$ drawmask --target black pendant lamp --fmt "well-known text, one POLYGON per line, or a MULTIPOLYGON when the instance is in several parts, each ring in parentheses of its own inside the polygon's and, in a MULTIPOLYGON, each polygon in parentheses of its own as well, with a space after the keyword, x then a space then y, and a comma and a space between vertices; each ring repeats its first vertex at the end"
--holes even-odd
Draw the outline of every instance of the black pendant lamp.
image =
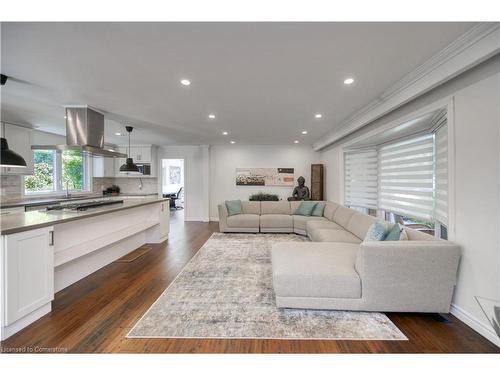
MULTIPOLYGON (((0 163, 0 167, 16 167, 22 168, 27 166, 26 162, 22 156, 12 150, 9 149, 8 144, 6 138, 1 137, 1 150, 0 163)), ((5 124, 3 124, 3 132, 5 135, 5 124)))
POLYGON ((125 126, 127 133, 128 131, 129 141, 129 146, 127 156, 126 163, 122 165, 119 169, 120 173, 140 173, 138 166, 134 163, 132 158, 130 156, 130 133, 132 132, 133 128, 134 127, 129 126, 125 126))

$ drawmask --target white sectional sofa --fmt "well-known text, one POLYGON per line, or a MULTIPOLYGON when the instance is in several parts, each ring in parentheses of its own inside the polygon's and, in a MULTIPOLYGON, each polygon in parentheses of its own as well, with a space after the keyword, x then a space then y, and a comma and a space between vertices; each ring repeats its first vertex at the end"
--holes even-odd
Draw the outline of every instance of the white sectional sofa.
POLYGON ((293 215, 301 202, 242 202, 243 214, 228 216, 225 204, 219 205, 219 224, 221 232, 280 232, 307 235, 312 242, 275 243, 272 250, 273 283, 278 307, 345 310, 415 312, 449 312, 460 256, 459 246, 449 241, 445 241, 409 228, 404 228, 408 239, 397 241, 363 241, 370 226, 378 219, 345 207, 333 202, 326 202, 323 217, 293 215))

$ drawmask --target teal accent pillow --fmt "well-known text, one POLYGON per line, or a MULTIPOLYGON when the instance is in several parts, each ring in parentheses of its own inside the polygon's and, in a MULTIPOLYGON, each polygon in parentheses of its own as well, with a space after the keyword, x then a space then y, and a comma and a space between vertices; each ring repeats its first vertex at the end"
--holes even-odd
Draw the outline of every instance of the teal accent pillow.
POLYGON ((318 203, 314 202, 302 201, 300 205, 294 213, 296 215, 307 216, 311 216, 317 204, 318 203))
POLYGON ((228 216, 236 215, 238 214, 242 214, 242 209, 241 200, 233 200, 231 201, 226 201, 225 204, 227 208, 228 214, 228 216))
POLYGON ((400 236, 403 229, 399 224, 395 224, 384 239, 384 241, 396 241, 400 240, 400 236))
POLYGON ((315 207, 311 215, 311 216, 315 216, 322 217, 323 215, 326 203, 318 202, 315 207))
POLYGON ((387 224, 381 221, 377 221, 370 226, 368 230, 364 240, 367 241, 383 241, 385 238, 389 230, 387 224))

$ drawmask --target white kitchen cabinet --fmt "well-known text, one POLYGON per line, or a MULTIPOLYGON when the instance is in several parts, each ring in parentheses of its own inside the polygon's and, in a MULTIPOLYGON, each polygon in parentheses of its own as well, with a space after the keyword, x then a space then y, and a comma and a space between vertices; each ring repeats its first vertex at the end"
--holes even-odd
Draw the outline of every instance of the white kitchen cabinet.
POLYGON ((126 158, 119 158, 115 159, 115 164, 114 169, 115 177, 146 178, 157 177, 156 167, 157 169, 156 158, 157 156, 156 147, 151 145, 131 145, 130 150, 128 150, 128 146, 123 145, 118 148, 119 152, 124 153, 128 155, 132 158, 135 164, 149 164, 151 168, 151 175, 144 175, 130 174, 120 173, 119 170, 120 166, 126 162, 126 158))
POLYGON ((32 141, 32 129, 31 129, 9 124, 5 124, 5 130, 2 136, 6 138, 10 149, 21 155, 26 162, 27 166, 26 168, 13 168, 5 167, 1 168, 3 174, 18 175, 30 175, 34 173, 33 153, 31 149, 32 141))
POLYGON ((136 146, 131 146, 131 150, 130 150, 132 157, 136 163, 142 164, 146 163, 147 164, 151 163, 151 146, 140 146, 134 145, 136 146))
POLYGON ((169 223, 170 213, 169 202, 168 200, 166 201, 162 201, 160 205, 160 218, 159 222, 160 228, 160 238, 168 238, 169 230, 169 223))
POLYGON ((53 226, 2 236, 3 246, 2 254, 3 274, 3 294, 4 310, 3 325, 7 326, 24 317, 50 302, 54 299, 54 249, 53 226))
POLYGON ((115 177, 115 159, 117 160, 120 158, 104 157, 93 157, 93 177, 115 177))

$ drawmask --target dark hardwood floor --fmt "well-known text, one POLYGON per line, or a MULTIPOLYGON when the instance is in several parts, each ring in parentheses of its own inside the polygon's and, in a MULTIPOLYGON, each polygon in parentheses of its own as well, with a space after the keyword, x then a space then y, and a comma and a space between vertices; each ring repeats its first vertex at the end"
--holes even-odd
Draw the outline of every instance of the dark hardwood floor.
POLYGON ((171 214, 171 230, 169 242, 155 246, 145 255, 131 263, 113 263, 56 294, 52 312, 2 343, 2 352, 30 348, 34 351, 84 353, 96 352, 111 353, 148 353, 152 352, 169 353, 423 353, 455 353, 500 352, 498 348, 451 315, 447 315, 448 322, 440 321, 435 314, 411 314, 391 313, 387 315, 409 339, 409 341, 260 340, 253 339, 243 340, 221 339, 129 339, 125 337, 129 330, 174 279, 184 266, 218 227, 217 223, 183 222, 182 211, 171 214))

